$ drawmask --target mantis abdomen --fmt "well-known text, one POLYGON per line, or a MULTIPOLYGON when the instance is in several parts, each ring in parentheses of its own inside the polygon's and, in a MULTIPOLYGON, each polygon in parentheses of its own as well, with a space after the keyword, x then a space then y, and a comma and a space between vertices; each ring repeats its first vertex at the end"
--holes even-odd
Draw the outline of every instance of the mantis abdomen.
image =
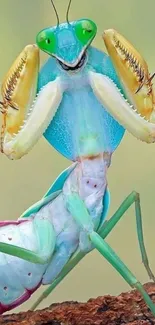
POLYGON ((85 203, 94 223, 95 227, 98 227, 103 207, 102 200, 106 188, 105 171, 105 163, 103 159, 99 157, 92 159, 86 159, 78 163, 65 182, 61 193, 55 198, 41 208, 36 214, 32 214, 27 218, 19 219, 15 222, 8 221, 0 223, 0 242, 6 243, 27 249, 33 252, 39 253, 40 249, 40 244, 36 224, 40 220, 47 219, 52 226, 54 231, 54 250, 51 246, 51 256, 48 262, 44 264, 36 264, 8 254, 0 253, 0 312, 2 313, 15 307, 26 301, 37 288, 42 284, 50 284, 56 278, 78 247, 87 252, 92 249, 86 234, 80 227, 67 209, 66 202, 67 196, 73 192, 78 193, 85 203), (93 200, 91 199, 93 194, 93 200))

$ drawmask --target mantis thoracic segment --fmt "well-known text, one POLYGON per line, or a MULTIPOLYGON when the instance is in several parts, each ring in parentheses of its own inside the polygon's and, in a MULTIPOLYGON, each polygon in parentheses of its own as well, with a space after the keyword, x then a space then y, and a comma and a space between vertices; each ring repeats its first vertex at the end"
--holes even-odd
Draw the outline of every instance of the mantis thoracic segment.
POLYGON ((83 19, 76 21, 68 22, 68 10, 66 23, 57 25, 43 30, 38 33, 36 40, 37 45, 29 45, 20 54, 6 76, 2 85, 2 111, 3 115, 2 138, 1 144, 3 153, 11 159, 18 159, 27 154, 42 135, 63 155, 76 163, 60 175, 42 200, 32 206, 15 222, 5 222, 1 224, 0 231, 0 313, 4 312, 27 300, 40 284, 51 284, 35 305, 42 301, 79 261, 90 251, 95 247, 107 259, 127 282, 131 286, 138 289, 155 316, 155 307, 140 283, 105 241, 105 239, 131 204, 135 203, 135 207, 138 238, 143 262, 150 278, 155 281, 154 276, 150 268, 144 244, 139 197, 137 193, 131 193, 109 221, 105 221, 109 204, 109 198, 107 190, 107 170, 111 163, 111 157, 123 138, 125 128, 135 136, 148 143, 155 141, 154 107, 154 93, 151 82, 152 78, 149 74, 147 64, 133 46, 114 30, 105 31, 103 37, 110 56, 90 46, 97 32, 97 25, 89 19, 83 19), (39 49, 49 54, 50 58, 39 73, 39 49))
MULTIPOLYGON (((121 205, 115 213, 111 218, 110 220, 106 221, 105 222, 102 227, 98 228, 98 232, 102 239, 105 239, 109 234, 122 217, 126 214, 125 213, 132 204, 135 204, 135 209, 137 229, 137 233, 142 259, 144 266, 151 280, 152 279, 155 283, 155 279, 153 274, 150 268, 148 259, 144 243, 142 224, 141 210, 140 205, 140 200, 139 195, 137 192, 133 192, 129 194, 129 195, 122 203, 121 205)), ((80 261, 85 255, 86 254, 85 252, 77 251, 72 257, 65 267, 64 267, 59 275, 53 282, 41 295, 33 305, 31 309, 31 310, 35 310, 44 299, 48 297, 48 296, 63 279, 80 261)), ((134 283, 134 284, 130 282, 129 285, 138 289, 139 291, 139 281, 135 282, 134 283)), ((146 297, 146 302, 148 301, 148 297, 144 293, 144 300, 146 297)), ((151 306, 153 307, 153 313, 154 311, 154 307, 151 302, 151 306)), ((141 289, 141 285, 140 283, 140 287, 141 289)))

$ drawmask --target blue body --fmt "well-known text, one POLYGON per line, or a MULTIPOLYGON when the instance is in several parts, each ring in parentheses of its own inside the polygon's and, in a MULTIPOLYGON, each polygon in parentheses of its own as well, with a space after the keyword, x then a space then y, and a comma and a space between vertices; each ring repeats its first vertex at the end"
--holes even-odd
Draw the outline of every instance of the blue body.
POLYGON ((92 136, 98 137, 99 152, 107 151, 112 153, 118 146, 124 134, 124 128, 118 124, 118 123, 105 109, 98 100, 91 89, 87 75, 89 70, 97 72, 110 77, 116 84, 121 89, 120 83, 110 59, 106 54, 93 47, 89 47, 87 51, 87 62, 83 68, 78 72, 70 74, 67 71, 63 70, 55 58, 50 58, 43 67, 40 73, 38 87, 38 91, 46 84, 50 81, 54 80, 56 77, 60 76, 62 81, 67 87, 66 91, 64 92, 63 99, 55 116, 48 127, 44 135, 48 142, 63 155, 69 159, 76 160, 79 155, 79 143, 81 138, 92 136))

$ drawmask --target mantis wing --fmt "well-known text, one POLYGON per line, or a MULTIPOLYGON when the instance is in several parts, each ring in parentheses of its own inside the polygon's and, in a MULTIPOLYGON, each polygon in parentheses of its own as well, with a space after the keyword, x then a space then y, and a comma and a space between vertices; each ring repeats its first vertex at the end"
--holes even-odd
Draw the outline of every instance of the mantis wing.
POLYGON ((27 209, 20 217, 21 218, 26 218, 30 217, 34 214, 35 214, 44 206, 53 200, 59 195, 61 191, 58 191, 50 194, 46 197, 44 197, 40 200, 27 209))
POLYGON ((69 176, 70 174, 76 166, 76 163, 73 164, 63 171, 57 178, 48 190, 44 196, 45 197, 49 196, 51 194, 60 190, 62 190, 64 184, 66 180, 69 176))
POLYGON ((33 214, 37 213, 43 206, 47 204, 51 201, 55 199, 61 192, 65 181, 72 171, 75 168, 76 164, 73 164, 62 172, 50 187, 49 189, 41 200, 40 200, 27 209, 20 217, 21 218, 25 218, 29 217, 33 214))

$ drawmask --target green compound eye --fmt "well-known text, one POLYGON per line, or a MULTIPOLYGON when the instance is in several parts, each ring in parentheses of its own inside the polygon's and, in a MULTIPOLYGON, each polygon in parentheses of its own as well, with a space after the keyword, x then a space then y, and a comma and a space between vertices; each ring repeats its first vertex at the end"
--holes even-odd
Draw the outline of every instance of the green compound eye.
POLYGON ((89 20, 79 20, 81 21, 77 21, 77 23, 75 25, 75 32, 77 37, 81 42, 84 45, 86 45, 90 43, 95 36, 97 31, 97 27, 95 23, 93 21, 89 20))
POLYGON ((38 47, 42 50, 48 53, 48 54, 52 54, 56 52, 56 41, 55 36, 53 32, 53 29, 52 31, 49 27, 49 29, 44 30, 38 33, 36 40, 38 47))

